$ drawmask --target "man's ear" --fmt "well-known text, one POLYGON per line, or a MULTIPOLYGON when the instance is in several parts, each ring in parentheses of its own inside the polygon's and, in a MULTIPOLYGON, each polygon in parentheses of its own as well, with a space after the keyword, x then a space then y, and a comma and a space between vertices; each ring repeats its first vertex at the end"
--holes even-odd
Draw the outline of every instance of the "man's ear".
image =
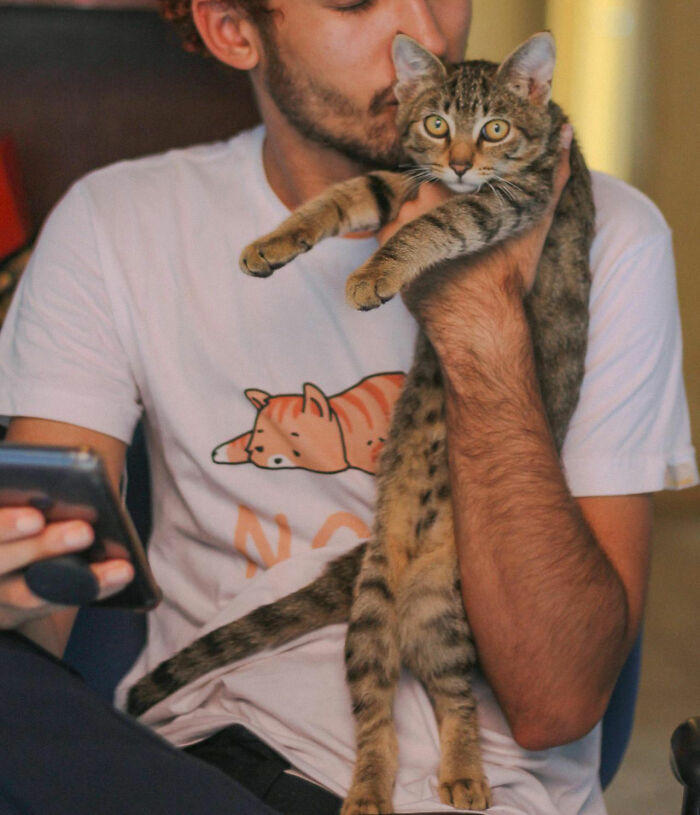
POLYGON ((209 52, 218 60, 239 70, 250 70, 258 65, 262 52, 262 45, 258 30, 251 21, 229 3, 219 0, 192 0, 192 14, 194 23, 209 52))

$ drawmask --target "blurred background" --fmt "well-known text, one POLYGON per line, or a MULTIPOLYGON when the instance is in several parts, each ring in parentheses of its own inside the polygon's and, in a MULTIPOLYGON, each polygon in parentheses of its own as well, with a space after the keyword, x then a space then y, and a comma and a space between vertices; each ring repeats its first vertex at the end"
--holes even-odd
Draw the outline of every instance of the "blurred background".
MULTIPOLYGON (((700 104, 700 4, 683 0, 473 0, 475 16, 467 56, 498 61, 534 32, 549 28, 556 38, 558 53, 553 95, 571 117, 589 165, 626 180, 646 193, 660 208, 673 231, 685 353, 685 374, 695 449, 700 451, 700 153, 696 146, 700 104)), ((680 789, 669 768, 669 738, 677 723, 700 711, 700 487, 655 496, 656 512, 651 580, 643 647, 641 683, 634 731, 623 765, 605 794, 610 815, 657 815, 680 812, 680 789)))
MULTIPOLYGON (((0 321, 33 239, 45 216, 73 180, 93 168, 121 159, 226 137, 258 120, 245 78, 201 57, 184 53, 177 40, 150 7, 150 0, 82 0, 51 3, 28 0, 0 1, 0 321)), ((685 348, 685 373, 696 449, 700 449, 700 269, 700 156, 697 129, 700 100, 700 11, 697 0, 474 0, 474 22, 467 56, 499 60, 532 33, 547 28, 554 33, 559 48, 553 95, 571 116, 590 166, 622 178, 645 192, 662 210, 674 234, 685 348)), ((651 585, 645 627, 641 684, 635 728, 624 764, 606 794, 610 815, 658 815, 680 811, 680 790, 668 767, 668 743, 674 727, 690 715, 700 715, 700 655, 696 644, 700 617, 700 488, 657 495, 651 585)))

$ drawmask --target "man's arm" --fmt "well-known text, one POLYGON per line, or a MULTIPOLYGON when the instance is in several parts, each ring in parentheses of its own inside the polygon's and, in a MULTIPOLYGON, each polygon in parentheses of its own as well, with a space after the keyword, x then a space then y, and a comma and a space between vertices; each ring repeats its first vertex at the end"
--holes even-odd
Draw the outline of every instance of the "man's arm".
POLYGON ((446 379, 448 445, 456 534, 464 603, 477 646, 480 663, 520 745, 532 749, 541 749, 584 736, 603 715, 619 671, 636 637, 642 615, 647 578, 651 517, 650 500, 647 496, 593 497, 574 501, 568 490, 549 430, 536 380, 531 343, 520 292, 508 276, 477 274, 454 283, 464 290, 450 296, 451 307, 460 302, 460 330, 444 327, 434 335, 446 379))
MULTIPOLYGON (((86 548, 92 540, 92 529, 83 522, 64 522, 44 525, 42 513, 30 508, 0 510, 0 628, 15 629, 58 656, 62 655, 78 609, 49 604, 34 595, 27 587, 21 572, 29 563, 50 556, 86 548), (83 542, 67 547, 68 536, 81 532, 85 535, 83 542), (33 521, 36 528, 28 532, 21 532, 21 519, 26 526, 33 521)), ((117 489, 123 468, 126 445, 113 437, 61 422, 21 417, 11 421, 6 438, 7 442, 18 443, 73 446, 88 445, 102 456, 112 485, 117 489)), ((100 583, 100 598, 118 592, 133 576, 133 569, 127 561, 116 560, 90 566, 100 583)))
MULTIPOLYGON (((549 209, 539 227, 466 264, 455 263, 436 278, 423 274, 403 296, 438 352, 446 384, 448 448, 457 545, 465 607, 475 639, 480 663, 519 744, 529 749, 541 749, 575 740, 589 731, 603 715, 620 670, 637 635, 642 617, 648 573, 652 510, 648 495, 571 498, 548 426, 536 380, 531 341, 521 298, 531 288, 556 203, 568 177, 569 130, 562 140, 562 156, 549 209)), ((404 222, 420 215, 450 195, 438 185, 423 185, 416 201, 405 205, 398 220, 379 233, 384 240, 404 222)))

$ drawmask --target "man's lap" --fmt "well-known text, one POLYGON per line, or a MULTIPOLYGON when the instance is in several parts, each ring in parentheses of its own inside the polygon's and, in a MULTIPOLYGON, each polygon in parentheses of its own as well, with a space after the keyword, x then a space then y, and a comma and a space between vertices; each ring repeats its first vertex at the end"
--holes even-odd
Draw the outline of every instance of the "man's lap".
POLYGON ((190 815, 231 815, 273 815, 274 811, 233 780, 210 765, 180 751, 103 701, 87 687, 80 677, 55 658, 14 632, 0 632, 0 742, 0 809, 5 812, 77 815, 99 812, 103 815, 129 815, 186 812, 190 815))

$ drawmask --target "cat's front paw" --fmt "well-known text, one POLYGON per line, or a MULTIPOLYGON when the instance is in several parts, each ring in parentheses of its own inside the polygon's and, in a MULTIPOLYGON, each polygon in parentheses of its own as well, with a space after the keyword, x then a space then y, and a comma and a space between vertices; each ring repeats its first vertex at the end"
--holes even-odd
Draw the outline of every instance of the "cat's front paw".
POLYGON ((451 805, 456 808, 482 811, 488 809, 491 805, 492 801, 490 788, 486 779, 482 776, 478 778, 467 778, 441 779, 439 787, 439 796, 442 802, 451 805))
POLYGON ((393 808, 391 796, 382 795, 379 791, 368 789, 363 787, 362 789, 351 790, 345 800, 341 810, 340 815, 383 815, 393 812, 393 808))
POLYGON ((377 307, 391 299, 400 291, 403 280, 399 271, 387 265, 378 266, 365 264, 349 276, 346 282, 346 299, 350 305, 359 310, 369 310, 377 307))
POLYGON ((317 242, 317 238, 306 229, 301 227, 278 234, 274 233, 250 244, 242 252, 239 261, 240 268, 244 273, 258 277, 268 277, 276 270, 287 264, 298 255, 307 251, 317 242))

